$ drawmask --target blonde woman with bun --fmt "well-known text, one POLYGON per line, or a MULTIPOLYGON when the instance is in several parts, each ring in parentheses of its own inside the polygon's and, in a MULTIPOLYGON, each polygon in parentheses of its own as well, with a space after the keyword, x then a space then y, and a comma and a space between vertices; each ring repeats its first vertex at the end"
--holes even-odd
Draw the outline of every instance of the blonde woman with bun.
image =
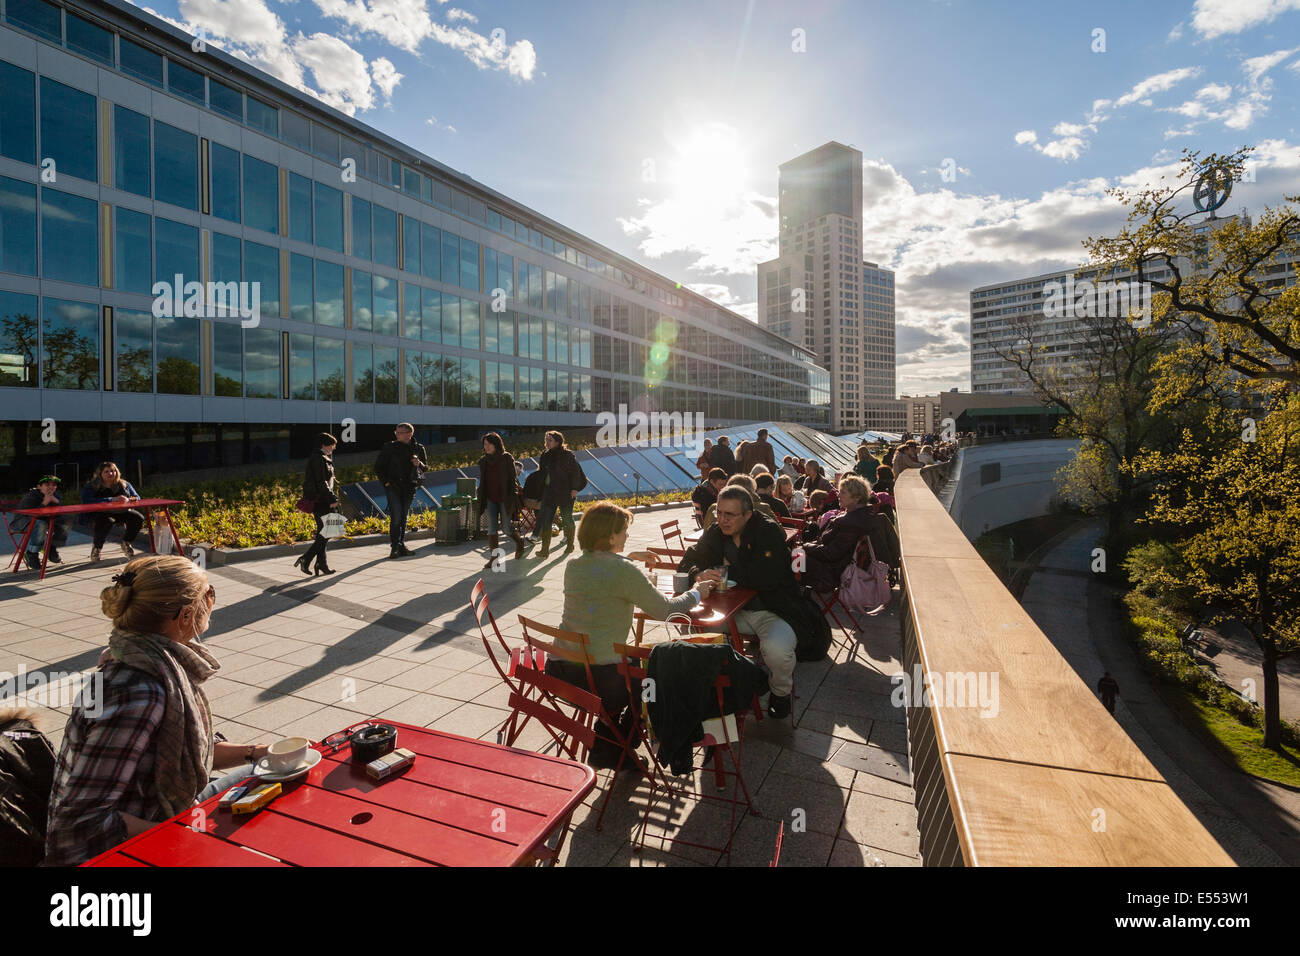
POLYGON ((216 742, 210 709, 201 685, 221 667, 197 639, 208 628, 216 597, 206 575, 187 559, 176 556, 149 556, 132 559, 101 593, 101 609, 114 625, 96 672, 69 718, 59 755, 51 797, 46 845, 46 865, 74 865, 94 857, 249 776, 267 747, 216 742), (214 767, 239 769, 210 784, 209 776, 214 767))

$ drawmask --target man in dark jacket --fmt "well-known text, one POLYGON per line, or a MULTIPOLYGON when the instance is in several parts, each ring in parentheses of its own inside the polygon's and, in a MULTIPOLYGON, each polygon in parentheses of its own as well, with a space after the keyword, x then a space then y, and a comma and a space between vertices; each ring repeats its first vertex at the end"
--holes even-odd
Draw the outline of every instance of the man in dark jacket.
POLYGON ((376 474, 387 490, 390 521, 390 558, 402 557, 412 553, 403 543, 411 504, 423 473, 428 468, 426 448, 413 440, 414 430, 410 423, 400 423, 395 430, 395 440, 384 445, 375 463, 376 474))
MULTIPOLYGON (((23 557, 29 569, 37 571, 41 569, 41 553, 49 528, 53 527, 48 554, 48 562, 55 564, 61 563, 58 546, 66 542, 69 522, 67 518, 37 518, 23 557)), ((58 506, 62 503, 57 492, 62 480, 51 474, 42 477, 33 488, 26 493, 17 505, 18 509, 29 509, 58 506)), ((32 519, 25 515, 15 515, 11 523, 11 529, 16 536, 25 531, 32 519)))
POLYGON ((757 441, 743 442, 737 453, 738 470, 745 474, 751 474, 754 466, 760 464, 764 465, 769 473, 775 474, 775 459, 773 447, 768 441, 768 429, 759 429, 757 441))
POLYGON ((709 473, 707 481, 700 484, 692 492, 691 499, 695 507, 696 515, 702 522, 704 515, 710 506, 716 503, 718 495, 726 484, 728 476, 721 468, 714 468, 709 473))
POLYGON ((710 454, 710 463, 715 468, 721 468, 726 474, 728 478, 738 472, 738 466, 733 451, 730 446, 730 440, 728 436, 721 436, 710 454))
POLYGON ((691 574, 692 581, 700 576, 717 581, 721 576, 713 569, 726 563, 729 578, 739 586, 758 592, 734 618, 740 632, 758 635, 763 660, 770 672, 769 715, 778 719, 789 715, 799 640, 796 635, 803 635, 806 653, 798 656, 809 661, 824 657, 830 643, 829 627, 820 613, 803 598, 795 578, 789 550, 781 524, 755 511, 752 495, 743 487, 727 487, 720 493, 717 505, 717 523, 704 531, 699 542, 687 551, 677 570, 691 574))

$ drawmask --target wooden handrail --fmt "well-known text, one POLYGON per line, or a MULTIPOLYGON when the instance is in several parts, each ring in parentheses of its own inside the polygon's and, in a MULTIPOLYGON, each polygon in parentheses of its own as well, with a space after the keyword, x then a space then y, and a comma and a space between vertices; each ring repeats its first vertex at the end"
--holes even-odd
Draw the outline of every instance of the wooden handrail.
POLYGON ((895 489, 905 596, 903 618, 905 675, 908 687, 908 733, 923 857, 926 865, 1031 866, 1232 866, 1233 862, 980 557, 919 474, 910 469, 899 475, 895 489), (914 693, 918 671, 939 688, 928 702, 914 693))

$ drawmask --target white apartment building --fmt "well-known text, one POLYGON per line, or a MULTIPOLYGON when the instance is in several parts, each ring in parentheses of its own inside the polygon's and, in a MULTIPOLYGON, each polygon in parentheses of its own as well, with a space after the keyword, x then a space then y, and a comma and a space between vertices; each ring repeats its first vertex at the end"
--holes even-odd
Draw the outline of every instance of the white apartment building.
POLYGON ((862 259, 862 153, 832 141, 780 166, 780 225, 778 258, 758 264, 758 318, 765 328, 812 350, 830 374, 832 430, 901 430, 904 410, 896 398, 896 376, 894 272, 862 259))

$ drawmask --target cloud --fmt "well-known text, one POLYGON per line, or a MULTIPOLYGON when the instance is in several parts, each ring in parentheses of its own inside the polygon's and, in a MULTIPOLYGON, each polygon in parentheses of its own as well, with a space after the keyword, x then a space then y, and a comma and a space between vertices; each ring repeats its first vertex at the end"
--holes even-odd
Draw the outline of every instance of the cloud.
POLYGON ((447 12, 447 19, 452 22, 462 20, 472 23, 477 23, 478 19, 475 15, 459 8, 450 8, 447 12))
POLYGON ((1033 143, 1037 142, 1037 135, 1035 131, 1031 130, 1023 130, 1015 133, 1015 140, 1016 144, 1021 145, 1028 143, 1033 143))
POLYGON ((1183 36, 1184 25, 1180 20, 1171 30, 1166 39, 1166 42, 1173 42, 1179 40, 1183 36))
POLYGON ((426 124, 455 134, 457 131, 453 125, 440 123, 436 116, 431 116, 426 119, 426 124))
POLYGON ((1201 88, 1192 99, 1174 107, 1162 107, 1161 111, 1178 113, 1191 121, 1182 129, 1170 129, 1165 132, 1166 138, 1192 134, 1199 126, 1209 122, 1222 122, 1226 128, 1237 130, 1246 129, 1259 117, 1267 112, 1272 96, 1273 81, 1267 76, 1268 72, 1300 50, 1296 47, 1277 51, 1244 60, 1241 64, 1245 82, 1236 86, 1212 83, 1201 88), (1236 102, 1227 103, 1236 92, 1236 102), (1226 104, 1217 109, 1216 104, 1226 104))
POLYGON ((1203 39, 1213 39, 1226 34, 1236 34, 1264 23, 1272 22, 1276 18, 1286 12, 1300 10, 1300 0, 1197 0, 1193 6, 1192 25, 1203 39))
POLYGON ((386 101, 391 100, 392 94, 396 87, 403 77, 396 69, 393 63, 385 57, 381 57, 371 62, 371 72, 374 83, 384 95, 386 101))

